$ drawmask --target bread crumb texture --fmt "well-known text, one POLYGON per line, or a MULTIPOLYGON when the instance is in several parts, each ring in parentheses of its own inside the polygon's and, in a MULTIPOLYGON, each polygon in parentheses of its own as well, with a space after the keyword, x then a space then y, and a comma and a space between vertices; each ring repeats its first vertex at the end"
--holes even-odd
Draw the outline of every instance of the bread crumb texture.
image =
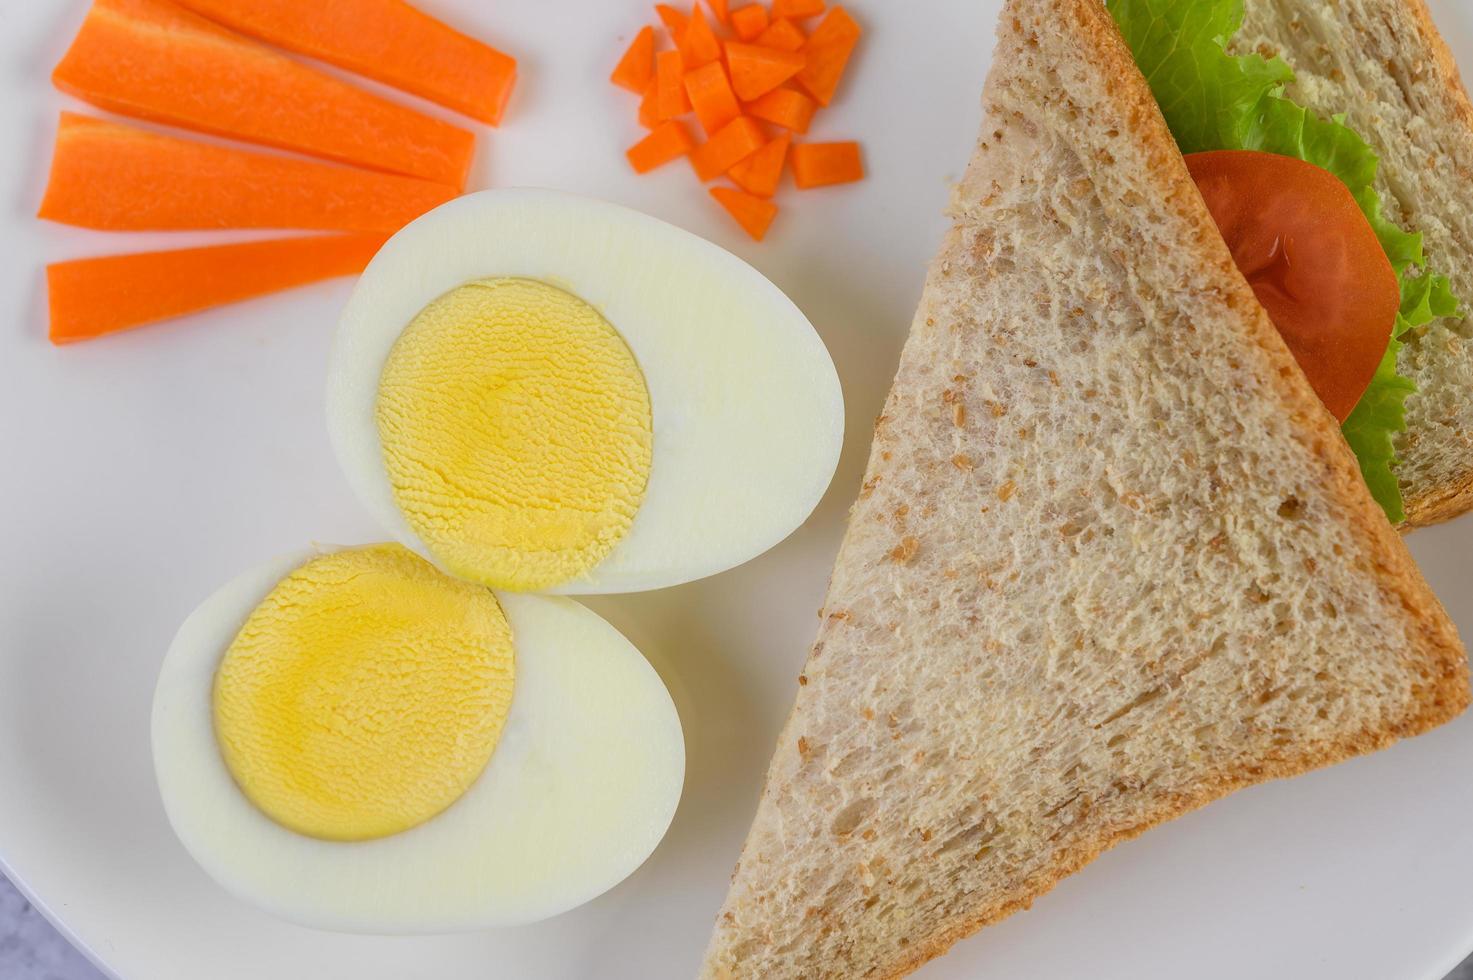
POLYGON ((1362 483, 1354 459, 1228 255, 1129 54, 1097 0, 1010 0, 1002 17, 980 144, 954 202, 955 225, 932 267, 832 578, 827 609, 702 970, 707 979, 898 977, 976 929, 1020 909, 1113 844, 1242 786, 1362 754, 1450 719, 1468 703, 1466 658, 1450 623, 1362 483))

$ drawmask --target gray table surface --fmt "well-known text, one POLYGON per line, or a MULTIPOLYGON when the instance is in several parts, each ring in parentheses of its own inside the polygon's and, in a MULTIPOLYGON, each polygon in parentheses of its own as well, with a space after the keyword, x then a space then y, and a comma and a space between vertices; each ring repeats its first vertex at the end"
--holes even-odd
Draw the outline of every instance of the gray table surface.
MULTIPOLYGON (((13 887, 6 879, 0 876, 0 980, 101 980, 101 975, 81 954, 77 953, 13 887)), ((1447 980, 1473 980, 1473 955, 1448 976, 1447 980)), ((1313 980, 1313 978, 1295 978, 1295 980, 1313 980)))

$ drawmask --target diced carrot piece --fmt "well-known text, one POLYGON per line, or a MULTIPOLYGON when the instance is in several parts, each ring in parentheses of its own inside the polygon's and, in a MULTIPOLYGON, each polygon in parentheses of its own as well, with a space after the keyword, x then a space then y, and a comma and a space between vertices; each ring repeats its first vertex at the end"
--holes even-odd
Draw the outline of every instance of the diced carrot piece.
POLYGON ((758 37, 754 43, 760 46, 786 51, 795 52, 803 48, 807 38, 803 31, 791 21, 784 19, 778 19, 773 21, 758 37))
POLYGON ((772 17, 777 18, 802 19, 822 14, 826 8, 824 0, 772 0, 772 17))
POLYGON ((698 68, 721 58, 721 46, 701 7, 696 7, 692 14, 679 44, 680 51, 687 71, 698 68))
POLYGON ((112 111, 405 174, 464 187, 475 146, 471 132, 378 97, 161 0, 96 0, 74 42, 52 75, 58 88, 112 111))
POLYGON ((796 185, 801 189, 806 189, 861 180, 865 176, 858 143, 851 141, 824 143, 805 143, 792 146, 792 168, 796 185))
POLYGON ((698 177, 703 181, 709 181, 728 171, 731 167, 760 149, 765 141, 760 126, 748 117, 741 116, 716 133, 704 144, 692 151, 691 160, 698 177))
POLYGON ((175 0, 183 6, 226 27, 425 98, 493 125, 499 122, 515 84, 517 68, 515 59, 442 23, 403 0, 333 0, 329 2, 303 2, 299 0, 175 0))
POLYGON ((656 118, 661 121, 672 119, 685 114, 691 109, 683 83, 683 60, 679 50, 661 51, 656 56, 656 118))
POLYGON ((769 21, 767 9, 759 3, 752 3, 732 11, 730 15, 731 26, 739 39, 744 42, 753 42, 767 28, 769 21))
POLYGON ((671 38, 673 43, 679 45, 685 32, 688 21, 688 15, 674 7, 661 3, 655 5, 655 9, 671 38))
POLYGON ((728 171, 728 175, 736 184, 749 193, 762 197, 771 197, 776 193, 791 140, 791 133, 784 133, 777 138, 770 141, 760 149, 735 165, 728 171))
POLYGON ((803 50, 808 62, 797 76, 798 83, 823 106, 829 105, 834 97, 850 56, 861 35, 861 29, 843 7, 835 6, 813 32, 803 50))
POLYGON ((636 35, 609 79, 615 84, 637 94, 641 94, 645 91, 654 75, 654 29, 646 25, 636 35))
POLYGON ((728 0, 707 0, 714 16, 718 22, 725 26, 729 26, 730 22, 729 7, 728 0))
POLYGON ((61 117, 50 175, 39 216, 52 221, 101 230, 180 230, 234 228, 294 228, 337 231, 393 232, 421 214, 458 195, 455 187, 410 177, 187 140, 64 111, 61 117))
POLYGON ((660 121, 657 106, 657 89, 656 82, 652 80, 642 96, 638 113, 638 120, 641 125, 651 129, 659 125, 660 121))
POLYGON ((689 100, 703 129, 708 137, 724 127, 741 114, 741 108, 731 87, 724 65, 719 61, 715 61, 685 75, 684 82, 689 100))
POLYGON ((805 59, 801 54, 729 41, 726 45, 728 67, 735 92, 742 101, 752 101, 798 74, 804 67, 805 59))
POLYGON ((806 95, 793 89, 782 86, 767 93, 746 105, 746 112, 754 117, 774 124, 799 134, 805 134, 817 109, 817 104, 806 95))
POLYGON ((642 140, 629 149, 626 155, 633 169, 638 173, 643 174, 687 154, 695 147, 695 143, 680 121, 670 120, 661 124, 642 140))
POLYGON ((717 186, 710 189, 710 194, 741 226, 755 241, 762 241, 779 209, 771 201, 731 188, 717 186))
POLYGON ((54 344, 70 343, 334 277, 360 273, 387 238, 381 234, 302 237, 199 248, 120 255, 55 263, 48 267, 50 338, 54 344))

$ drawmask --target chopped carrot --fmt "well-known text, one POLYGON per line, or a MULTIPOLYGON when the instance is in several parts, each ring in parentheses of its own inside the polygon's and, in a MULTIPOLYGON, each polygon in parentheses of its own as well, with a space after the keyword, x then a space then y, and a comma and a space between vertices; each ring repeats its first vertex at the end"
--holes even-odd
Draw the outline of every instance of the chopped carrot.
POLYGON ((683 85, 683 60, 679 51, 672 50, 660 52, 656 55, 656 116, 658 120, 663 121, 675 118, 689 112, 691 108, 683 85))
POLYGON ((762 241, 779 209, 771 201, 731 188, 717 186, 710 189, 710 194, 741 226, 755 241, 762 241))
POLYGON ((746 105, 746 112, 756 118, 775 124, 798 134, 805 134, 818 107, 807 95, 781 85, 746 105))
POLYGON ((686 30, 688 19, 688 15, 669 5, 661 3, 655 5, 655 9, 671 38, 678 45, 686 30))
POLYGON ((776 194, 792 135, 786 132, 777 138, 770 141, 759 150, 730 168, 728 175, 739 187, 751 194, 763 197, 770 197, 776 194))
POLYGON ((714 16, 718 22, 725 26, 729 26, 730 22, 729 7, 728 0, 707 0, 714 16))
POLYGON ((792 168, 796 184, 801 190, 836 184, 857 181, 865 176, 858 143, 851 141, 842 142, 797 144, 792 149, 792 168))
POLYGON ((303 237, 169 251, 139 253, 61 262, 48 266, 50 338, 55 345, 79 341, 329 278, 360 273, 387 238, 376 233, 303 237))
POLYGON ((797 82, 822 105, 829 106, 835 94, 849 58, 861 34, 861 29, 843 7, 835 6, 813 32, 803 49, 808 63, 797 75, 797 82))
POLYGON ((752 3, 732 11, 730 15, 731 26, 739 39, 744 42, 753 42, 767 28, 769 21, 767 9, 759 3, 752 3))
POLYGON ((760 46, 793 52, 799 51, 806 42, 807 38, 803 31, 788 19, 776 19, 760 34, 754 43, 760 46))
POLYGON ((741 114, 741 108, 731 87, 724 65, 719 61, 714 61, 685 75, 684 82, 689 100, 703 129, 708 137, 724 127, 741 114))
POLYGON ((615 84, 637 94, 641 94, 645 91, 654 75, 654 29, 646 25, 636 35, 609 79, 615 84))
POLYGON ((160 0, 96 0, 74 42, 52 75, 60 89, 112 111, 276 146, 463 187, 474 150, 474 136, 466 130, 380 98, 160 0))
POLYGON ((826 8, 824 0, 772 0, 772 17, 777 18, 802 19, 822 14, 826 8))
POLYGON ((515 84, 517 67, 515 59, 446 25, 403 0, 333 0, 329 2, 304 2, 300 0, 175 0, 183 6, 233 30, 409 92, 493 125, 498 124, 515 84))
POLYGON ((688 71, 699 68, 711 62, 719 60, 721 56, 721 46, 701 7, 696 7, 689 20, 685 31, 678 45, 685 65, 688 71))
POLYGON ((691 152, 691 160, 697 174, 702 181, 709 181, 728 171, 731 167, 761 148, 765 141, 760 126, 748 117, 741 116, 716 133, 706 142, 691 152))
POLYGON ((733 86, 738 97, 744 101, 754 100, 800 72, 806 63, 802 54, 728 41, 726 45, 728 65, 733 86))
POLYGON ((678 120, 670 120, 661 124, 643 139, 628 150, 626 156, 636 173, 643 174, 687 154, 695 147, 695 143, 684 126, 678 120))
POLYGON ((656 82, 652 80, 643 94, 638 111, 638 120, 641 125, 651 129, 659 125, 660 121, 657 108, 657 89, 656 82))
POLYGON ((319 230, 393 232, 421 214, 458 195, 455 187, 409 177, 180 139, 109 121, 63 112, 50 174, 39 216, 57 222, 101 230, 178 230, 232 228, 295 228, 319 230))

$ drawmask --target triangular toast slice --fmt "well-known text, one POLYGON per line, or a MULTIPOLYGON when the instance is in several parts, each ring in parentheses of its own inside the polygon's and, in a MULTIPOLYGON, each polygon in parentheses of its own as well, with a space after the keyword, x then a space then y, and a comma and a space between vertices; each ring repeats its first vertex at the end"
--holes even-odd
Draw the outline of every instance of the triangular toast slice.
POLYGON ((1467 660, 1454 629, 1360 478, 1356 462, 1232 260, 1185 167, 1149 91, 1100 0, 1008 0, 986 93, 983 135, 954 203, 955 224, 932 266, 831 581, 822 622, 702 972, 706 978, 779 980, 898 977, 976 929, 1018 910, 1116 843, 1246 785, 1323 766, 1424 731, 1455 716, 1468 702, 1467 660))

